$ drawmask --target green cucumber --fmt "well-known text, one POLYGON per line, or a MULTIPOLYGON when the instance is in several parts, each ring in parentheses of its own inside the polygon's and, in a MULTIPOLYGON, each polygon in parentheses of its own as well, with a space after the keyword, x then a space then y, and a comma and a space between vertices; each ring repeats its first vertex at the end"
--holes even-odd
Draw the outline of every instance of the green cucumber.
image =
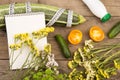
POLYGON ((58 33, 55 37, 56 40, 60 46, 61 49, 63 54, 65 57, 66 58, 70 58, 71 57, 71 53, 69 49, 68 45, 63 37, 59 34, 58 33))
POLYGON ((120 32, 120 21, 116 23, 110 30, 108 34, 109 39, 110 38, 113 38, 117 36, 120 32))
MULTIPOLYGON (((41 4, 31 4, 32 12, 44 12, 45 14, 45 19, 47 23, 53 16, 59 8, 57 7, 47 5, 41 4)), ((5 27, 5 24, 4 15, 8 15, 9 9, 9 5, 0 5, 0 28, 3 27, 5 27)), ((58 20, 56 22, 54 25, 61 26, 66 26, 67 20, 68 12, 69 11, 65 10, 58 20)), ((73 20, 72 25, 74 26, 79 24, 85 22, 85 18, 82 16, 78 14, 74 13, 73 14, 73 18, 72 22, 73 20)), ((15 4, 15 8, 14 6, 15 10, 15 14, 19 14, 27 12, 26 11, 25 4, 15 4)))

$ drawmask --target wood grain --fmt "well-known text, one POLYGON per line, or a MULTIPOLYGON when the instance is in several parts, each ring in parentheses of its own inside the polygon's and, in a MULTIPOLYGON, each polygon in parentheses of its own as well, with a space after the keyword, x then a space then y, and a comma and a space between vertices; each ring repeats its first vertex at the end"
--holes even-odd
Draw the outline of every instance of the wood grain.
POLYGON ((11 2, 8 0, 0 0, 0 5, 3 4, 7 4, 11 2))
POLYGON ((38 0, 9 0, 11 4, 11 2, 21 3, 24 3, 28 1, 34 3, 38 3, 38 0))

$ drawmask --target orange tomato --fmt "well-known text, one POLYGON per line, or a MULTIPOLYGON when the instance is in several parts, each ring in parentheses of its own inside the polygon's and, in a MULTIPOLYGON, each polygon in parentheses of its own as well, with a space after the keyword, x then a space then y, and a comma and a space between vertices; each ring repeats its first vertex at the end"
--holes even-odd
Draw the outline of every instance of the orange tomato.
POLYGON ((68 40, 70 43, 75 45, 80 43, 82 39, 82 32, 79 30, 73 30, 69 33, 68 38, 68 40))
POLYGON ((89 35, 91 39, 97 42, 102 41, 104 38, 104 34, 103 30, 99 27, 98 26, 94 26, 90 28, 89 35))

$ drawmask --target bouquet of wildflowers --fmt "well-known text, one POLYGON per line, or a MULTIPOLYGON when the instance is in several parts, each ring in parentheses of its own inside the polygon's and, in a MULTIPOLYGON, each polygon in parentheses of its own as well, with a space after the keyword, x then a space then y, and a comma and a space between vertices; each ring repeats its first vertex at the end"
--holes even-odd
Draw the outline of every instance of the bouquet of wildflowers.
POLYGON ((22 55, 23 48, 29 48, 28 56, 27 57, 25 61, 20 70, 20 71, 24 69, 24 67, 27 67, 28 68, 27 71, 24 72, 23 77, 22 79, 25 80, 49 80, 47 79, 51 80, 55 80, 59 79, 62 80, 67 76, 63 74, 59 74, 59 71, 57 70, 58 64, 54 59, 54 54, 51 54, 51 46, 52 45, 48 44, 44 46, 44 50, 39 50, 39 49, 36 45, 39 40, 47 36, 48 36, 49 33, 54 31, 54 28, 52 27, 47 27, 42 29, 41 29, 37 31, 35 31, 31 33, 25 33, 15 34, 14 39, 14 44, 12 44, 10 45, 11 53, 10 57, 13 57, 14 56, 14 52, 18 50, 20 50, 20 52, 14 60, 12 59, 11 58, 11 63, 10 67, 13 67, 11 66, 15 64, 14 63, 19 56, 21 53, 22 55), (29 61, 29 58, 32 54, 32 59, 33 60, 29 61), (35 42, 33 41, 34 39, 35 41, 35 42))
POLYGON ((74 55, 73 60, 69 61, 68 64, 69 68, 73 69, 72 70, 72 71, 69 75, 69 79, 72 80, 104 80, 108 79, 113 75, 117 74, 117 70, 120 70, 120 49, 119 51, 120 47, 120 43, 116 44, 108 45, 101 45, 101 47, 99 47, 95 48, 95 44, 92 43, 95 43, 91 40, 86 40, 85 43, 84 47, 80 48, 79 47, 77 51, 75 51, 74 55))

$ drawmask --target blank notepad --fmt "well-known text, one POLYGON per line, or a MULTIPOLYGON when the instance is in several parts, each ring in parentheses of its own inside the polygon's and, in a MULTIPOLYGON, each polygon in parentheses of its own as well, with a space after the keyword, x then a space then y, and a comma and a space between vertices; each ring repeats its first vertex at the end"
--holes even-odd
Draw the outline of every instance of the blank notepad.
MULTIPOLYGON (((32 32, 40 29, 41 28, 45 28, 45 17, 44 13, 40 12, 41 13, 34 13, 20 14, 10 15, 6 15, 5 18, 7 33, 8 43, 9 54, 10 60, 9 58, 10 64, 10 65, 12 64, 11 59, 13 60, 16 59, 14 62, 14 64, 9 68, 12 69, 20 69, 25 61, 27 57, 29 52, 30 52, 29 48, 23 48, 23 50, 21 54, 20 53, 20 50, 15 51, 13 57, 11 57, 11 49, 9 47, 11 44, 14 44, 14 36, 15 34, 24 33, 32 33, 32 32), (17 55, 20 54, 19 56, 18 58, 17 55), (17 60, 16 58, 17 57, 17 60)), ((47 45, 47 38, 45 38, 47 37, 43 38, 40 40, 39 41, 37 44, 37 46, 41 51, 46 43, 47 45)), ((29 56, 29 61, 32 60, 31 56, 30 58, 29 56)), ((26 66, 25 68, 27 68, 26 66)))

